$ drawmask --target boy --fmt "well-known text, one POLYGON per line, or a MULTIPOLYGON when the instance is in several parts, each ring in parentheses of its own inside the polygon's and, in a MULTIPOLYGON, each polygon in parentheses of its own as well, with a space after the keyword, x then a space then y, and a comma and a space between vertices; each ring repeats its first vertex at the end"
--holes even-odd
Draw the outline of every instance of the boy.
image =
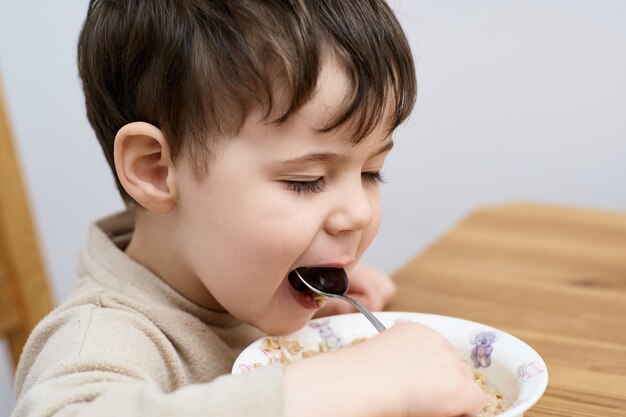
POLYGON ((320 307, 310 296, 291 287, 288 276, 296 267, 317 266, 345 268, 366 301, 387 299, 391 286, 382 276, 356 264, 378 230, 380 170, 393 143, 391 133, 412 109, 415 93, 414 68, 408 45, 395 17, 383 0, 92 0, 78 45, 79 69, 86 98, 87 113, 130 210, 94 224, 79 263, 80 284, 71 297, 40 324, 27 343, 16 376, 17 403, 14 416, 219 416, 454 416, 479 412, 483 397, 469 370, 440 336, 415 322, 398 325, 361 344, 305 360, 286 367, 273 366, 242 376, 228 376, 232 362, 241 349, 264 333, 285 334, 304 326, 320 307))

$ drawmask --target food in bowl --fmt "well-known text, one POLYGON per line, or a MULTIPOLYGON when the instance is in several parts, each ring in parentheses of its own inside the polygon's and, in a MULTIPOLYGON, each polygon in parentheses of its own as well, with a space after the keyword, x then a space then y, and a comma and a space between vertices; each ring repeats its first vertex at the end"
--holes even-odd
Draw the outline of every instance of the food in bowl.
MULTIPOLYGON (((303 343, 298 340, 289 340, 282 337, 266 337, 262 343, 262 349, 269 355, 269 360, 268 365, 275 363, 279 363, 286 365, 319 354, 330 351, 324 343, 320 342, 315 346, 306 349, 303 343)), ((504 400, 503 394, 495 388, 489 385, 484 375, 474 370, 473 372, 475 381, 481 388, 485 394, 486 404, 478 417, 495 417, 511 405, 504 400)), ((350 341, 350 345, 369 339, 365 337, 360 337, 350 341)), ((254 366, 259 367, 264 365, 257 362, 254 366)))
POLYGON ((477 417, 494 417, 498 415, 503 411, 510 407, 511 404, 505 401, 502 393, 489 385, 484 375, 476 371, 473 371, 475 380, 485 394, 486 404, 477 417))
MULTIPOLYGON (((388 327, 402 321, 414 321, 430 327, 442 334, 473 369, 477 382, 483 386, 487 393, 488 403, 481 416, 519 417, 539 399, 545 390, 548 378, 546 366, 540 356, 529 346, 515 337, 497 329, 479 323, 446 316, 400 312, 384 312, 375 314, 388 327)), ((377 333, 373 326, 359 313, 340 315, 312 320, 308 325, 298 331, 283 337, 265 337, 258 340, 242 351, 234 364, 232 372, 238 374, 248 372, 257 367, 278 363, 287 364, 320 353, 341 348, 373 336, 377 333)))

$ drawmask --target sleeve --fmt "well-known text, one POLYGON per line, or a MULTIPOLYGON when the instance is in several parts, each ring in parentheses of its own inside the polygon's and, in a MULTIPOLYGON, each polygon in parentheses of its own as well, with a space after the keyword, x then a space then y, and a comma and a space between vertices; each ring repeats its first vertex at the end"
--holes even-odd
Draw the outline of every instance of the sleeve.
POLYGON ((170 393, 164 393, 157 384, 148 382, 131 382, 122 376, 111 374, 107 375, 87 374, 81 372, 64 375, 35 384, 24 396, 20 398, 13 413, 14 417, 36 416, 73 417, 125 417, 148 416, 161 417, 182 416, 229 416, 233 417, 242 416, 276 417, 282 414, 282 397, 275 388, 282 380, 282 372, 277 366, 264 369, 259 369, 247 375, 218 377, 210 383, 189 385, 170 393))
POLYGON ((226 375, 218 377, 207 383, 187 385, 177 389, 170 389, 167 384, 181 377, 182 367, 164 353, 163 341, 158 340, 159 335, 143 328, 141 323, 129 323, 128 317, 124 320, 111 320, 110 313, 97 310, 83 311, 79 314, 73 313, 71 318, 51 318, 36 329, 26 345, 16 376, 16 404, 12 417, 96 417, 103 416, 130 417, 145 416, 164 417, 179 416, 183 417, 240 416, 278 417, 282 415, 283 403, 283 371, 281 366, 259 368, 245 375, 226 375))

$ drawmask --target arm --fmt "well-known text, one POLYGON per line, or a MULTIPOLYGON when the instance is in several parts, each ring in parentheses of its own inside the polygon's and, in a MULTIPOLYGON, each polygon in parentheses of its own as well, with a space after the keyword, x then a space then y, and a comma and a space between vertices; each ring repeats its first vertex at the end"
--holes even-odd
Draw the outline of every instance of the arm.
POLYGON ((117 417, 127 417, 148 416, 154 417, 189 416, 254 416, 275 417, 281 415, 282 403, 282 371, 279 366, 256 370, 248 375, 219 377, 209 383, 189 385, 169 393, 164 392, 155 382, 133 380, 123 375, 125 369, 119 369, 116 373, 87 372, 76 369, 64 375, 58 375, 39 382, 20 398, 13 413, 14 417, 30 416, 117 417))
POLYGON ((357 416, 361 417, 398 416, 433 417, 448 417, 464 415, 477 415, 485 403, 484 396, 479 386, 475 383, 471 371, 455 353, 449 343, 431 329, 415 323, 405 323, 395 326, 367 341, 336 351, 316 356, 288 366, 285 375, 285 416, 312 417, 316 416, 340 417, 357 416))
POLYGON ((326 416, 330 417, 431 416, 445 417, 476 412, 482 404, 482 394, 466 365, 455 355, 451 346, 439 335, 427 327, 414 323, 405 323, 393 327, 365 342, 289 365, 284 371, 277 366, 260 369, 243 376, 222 376, 203 384, 190 384, 181 358, 165 336, 151 329, 150 323, 121 311, 83 307, 77 310, 49 318, 35 330, 25 349, 16 378, 16 392, 19 396, 13 416, 97 417, 114 415, 118 417, 153 416, 280 416, 291 417, 326 416))
POLYGON ((124 311, 88 306, 82 306, 52 315, 36 328, 25 349, 16 376, 16 404, 13 417, 32 416, 109 416, 124 417, 147 416, 278 416, 282 414, 283 400, 283 372, 281 367, 270 367, 240 376, 227 375, 213 379, 207 374, 205 383, 192 384, 184 364, 185 360, 164 334, 142 317, 124 311))

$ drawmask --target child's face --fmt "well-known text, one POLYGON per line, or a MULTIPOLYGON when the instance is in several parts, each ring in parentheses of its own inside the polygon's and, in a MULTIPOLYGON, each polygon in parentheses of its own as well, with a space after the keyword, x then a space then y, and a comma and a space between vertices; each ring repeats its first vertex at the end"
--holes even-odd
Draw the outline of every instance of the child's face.
POLYGON ((314 130, 326 125, 348 93, 347 77, 335 65, 327 65, 321 73, 317 95, 284 124, 276 126, 251 117, 237 135, 220 148, 209 162, 209 174, 204 180, 196 181, 187 162, 182 161, 177 174, 180 200, 176 213, 185 265, 181 270, 187 270, 203 283, 211 295, 204 304, 212 308, 223 309, 266 332, 277 334, 293 331, 305 325, 318 308, 297 293, 288 282, 288 273, 297 267, 312 266, 353 267, 375 236, 380 223, 380 194, 376 175, 381 169, 391 144, 391 138, 382 125, 356 146, 347 143, 348 132, 340 131, 323 134, 314 130))

